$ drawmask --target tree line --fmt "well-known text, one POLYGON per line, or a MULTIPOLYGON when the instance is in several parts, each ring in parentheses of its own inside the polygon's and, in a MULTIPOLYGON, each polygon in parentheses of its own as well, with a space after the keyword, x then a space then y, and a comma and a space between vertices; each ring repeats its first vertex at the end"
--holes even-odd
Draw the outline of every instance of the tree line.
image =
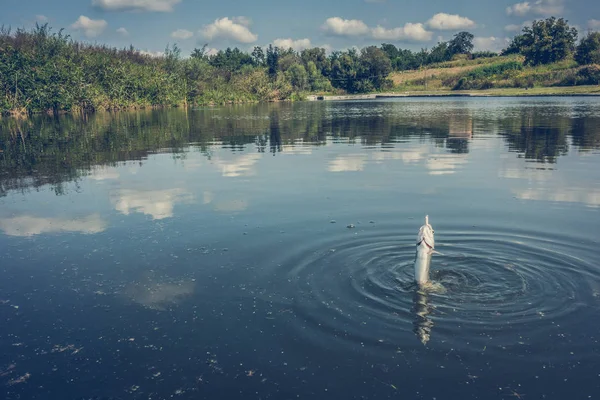
POLYGON ((274 47, 256 47, 249 53, 236 48, 229 48, 207 55, 206 46, 194 49, 189 57, 183 57, 177 45, 169 46, 161 57, 151 57, 131 47, 120 49, 74 41, 62 31, 53 32, 47 24, 39 25, 29 31, 0 28, 0 113, 65 112, 76 110, 86 111, 167 106, 197 105, 301 99, 305 93, 360 93, 387 90, 393 86, 389 75, 394 71, 411 70, 460 58, 468 59, 513 54, 523 54, 526 65, 548 64, 572 57, 582 65, 600 63, 600 32, 590 33, 576 45, 577 31, 564 20, 552 17, 545 20, 534 21, 530 27, 525 27, 500 54, 492 52, 473 52, 473 34, 459 31, 450 41, 437 43, 433 48, 414 51, 388 44, 328 53, 322 48, 312 48, 299 51, 274 47))

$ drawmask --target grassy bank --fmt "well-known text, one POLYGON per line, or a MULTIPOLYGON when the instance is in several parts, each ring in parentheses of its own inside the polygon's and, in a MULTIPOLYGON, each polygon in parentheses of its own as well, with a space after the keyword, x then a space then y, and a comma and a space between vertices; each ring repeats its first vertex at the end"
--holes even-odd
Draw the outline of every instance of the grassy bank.
POLYGON ((300 52, 269 46, 265 51, 258 46, 250 53, 230 48, 209 55, 202 49, 195 49, 190 57, 184 58, 177 46, 168 47, 162 56, 151 56, 132 48, 117 49, 74 41, 60 31, 55 34, 46 24, 29 31, 0 29, 0 115, 24 116, 35 113, 59 114, 79 111, 116 110, 180 107, 243 103, 304 100, 309 95, 334 95, 376 93, 475 93, 486 95, 515 95, 597 93, 592 86, 600 83, 600 64, 580 66, 571 55, 551 64, 531 66, 523 55, 498 56, 491 53, 450 52, 451 42, 415 53, 387 44, 366 47, 361 50, 334 51, 329 54, 322 48, 305 49, 300 52), (415 70, 407 70, 419 65, 425 67, 415 70), (393 72, 393 68, 405 70, 393 72))
POLYGON ((551 64, 534 66, 523 66, 523 56, 507 56, 486 58, 473 60, 460 60, 434 64, 425 69, 391 73, 391 78, 394 83, 394 92, 445 91, 452 91, 458 93, 471 90, 481 90, 485 93, 494 93, 506 95, 533 94, 556 94, 595 93, 594 89, 600 82, 600 65, 594 64, 580 67, 574 60, 570 59, 551 64))

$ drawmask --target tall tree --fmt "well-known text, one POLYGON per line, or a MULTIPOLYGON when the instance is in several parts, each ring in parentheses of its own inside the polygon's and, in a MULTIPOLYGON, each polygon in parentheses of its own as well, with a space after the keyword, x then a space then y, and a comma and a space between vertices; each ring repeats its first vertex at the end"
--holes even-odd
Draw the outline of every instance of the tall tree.
POLYGON ((581 41, 577 47, 574 59, 581 65, 592 64, 600 64, 600 32, 593 32, 584 37, 581 41))
POLYGON ((506 49, 502 50, 501 55, 520 54, 522 54, 525 47, 526 40, 524 35, 520 34, 513 37, 513 38, 506 49))
POLYGON ((533 21, 532 26, 523 28, 522 48, 521 52, 525 57, 525 63, 531 65, 547 64, 563 60, 573 52, 575 47, 575 42, 577 38, 577 30, 569 26, 566 20, 559 18, 551 17, 544 20, 537 20, 533 21))
POLYGON ((268 72, 271 77, 275 77, 277 75, 279 60, 279 56, 280 52, 278 47, 274 47, 270 44, 267 49, 266 56, 266 61, 268 69, 268 72))
POLYGON ((448 51, 452 57, 457 54, 467 54, 471 52, 474 47, 473 43, 474 35, 466 31, 462 31, 454 35, 454 38, 448 42, 448 51))
POLYGON ((427 64, 441 62, 450 60, 453 54, 449 49, 449 46, 447 42, 440 42, 434 47, 428 55, 426 61, 427 64))
POLYGON ((191 57, 194 58, 198 59, 202 59, 206 57, 206 49, 208 45, 209 44, 204 44, 200 49, 195 47, 191 54, 191 57))
POLYGON ((326 54, 326 50, 323 48, 313 48, 309 49, 302 50, 301 54, 301 58, 308 71, 308 64, 312 61, 316 67, 322 74, 327 75, 331 72, 331 63, 326 54))
POLYGON ((263 50, 260 46, 255 46, 253 50, 251 55, 256 65, 261 66, 265 64, 265 56, 263 50))
POLYGON ((400 56, 400 52, 398 48, 394 45, 393 44, 383 43, 381 46, 381 50, 385 52, 392 61, 400 56))
POLYGON ((366 81, 370 81, 375 89, 384 89, 388 83, 387 78, 389 74, 392 70, 391 66, 391 62, 387 54, 382 50, 374 46, 370 46, 362 49, 360 57, 360 79, 366 81))

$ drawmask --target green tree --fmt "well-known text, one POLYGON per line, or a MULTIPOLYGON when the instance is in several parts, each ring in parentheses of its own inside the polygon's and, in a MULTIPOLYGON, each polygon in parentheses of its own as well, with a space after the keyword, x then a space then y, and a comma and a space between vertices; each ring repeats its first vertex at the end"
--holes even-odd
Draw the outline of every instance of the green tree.
POLYGON ((279 70, 285 73, 286 71, 294 65, 299 65, 303 64, 299 56, 294 52, 288 52, 280 55, 278 62, 278 66, 279 70))
POLYGON ((393 60, 401 56, 400 50, 394 45, 392 44, 383 43, 381 46, 381 50, 385 52, 390 59, 391 60, 393 60))
POLYGON ((525 47, 526 39, 524 35, 520 34, 513 37, 507 48, 502 50, 501 55, 519 54, 523 54, 523 51, 525 47))
MULTIPOLYGON (((376 89, 383 89, 389 86, 388 75, 392 71, 391 62, 387 54, 381 49, 374 46, 370 46, 361 50, 360 61, 360 74, 359 79, 363 81, 368 81, 376 89)), ((364 92, 368 90, 360 90, 364 92)))
POLYGON ((448 42, 440 42, 435 46, 427 56, 426 61, 427 64, 442 62, 447 61, 451 59, 453 53, 450 52, 448 42))
POLYGON ((302 64, 298 63, 293 63, 288 69, 285 73, 290 82, 295 89, 299 91, 303 91, 308 88, 308 84, 309 78, 306 70, 302 64))
POLYGON ((243 67, 249 65, 251 66, 255 63, 250 55, 242 51, 236 47, 235 49, 227 48, 225 51, 221 50, 216 54, 210 57, 210 64, 218 68, 223 69, 227 71, 240 71, 243 67))
POLYGON ((330 78, 331 82, 334 87, 343 89, 350 93, 356 92, 356 84, 360 66, 358 53, 355 49, 351 49, 345 52, 335 51, 330 55, 331 63, 331 74, 330 78))
POLYGON ((574 57, 577 62, 581 65, 594 64, 600 64, 600 32, 593 32, 584 37, 576 48, 576 52, 574 57))
POLYGON ((280 51, 278 47, 273 47, 271 44, 267 49, 266 56, 266 60, 268 71, 269 76, 273 78, 277 76, 277 72, 279 67, 279 63, 280 51))
POLYGON ((327 76, 331 71, 331 63, 326 54, 326 50, 323 48, 312 48, 303 50, 302 49, 300 56, 307 69, 310 62, 313 62, 316 67, 322 75, 327 76))
POLYGON ((204 44, 200 49, 195 47, 190 56, 193 58, 200 59, 204 59, 206 56, 206 49, 208 45, 209 44, 204 44))
POLYGON ((317 69, 316 65, 312 60, 307 63, 306 69, 308 76, 308 82, 311 91, 327 91, 331 90, 332 86, 325 76, 317 69))
POLYGON ((451 57, 457 54, 468 54, 472 51, 474 47, 473 43, 474 35, 466 31, 462 31, 454 35, 454 38, 448 42, 448 51, 451 57))
POLYGON ((577 38, 577 31, 574 27, 569 27, 567 21, 562 18, 551 17, 545 20, 533 21, 532 26, 523 28, 523 33, 521 53, 525 56, 525 63, 531 65, 547 64, 560 61, 572 54, 575 47, 575 42, 577 38))
POLYGON ((255 46, 253 50, 251 55, 256 65, 261 66, 265 64, 265 56, 263 50, 260 46, 255 46))

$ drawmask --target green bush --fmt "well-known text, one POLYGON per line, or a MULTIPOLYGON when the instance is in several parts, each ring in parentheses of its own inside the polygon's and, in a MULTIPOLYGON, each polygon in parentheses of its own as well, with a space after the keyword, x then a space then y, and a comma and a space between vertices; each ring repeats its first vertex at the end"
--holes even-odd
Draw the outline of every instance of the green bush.
POLYGON ((600 64, 600 32, 595 32, 589 34, 583 38, 577 47, 576 52, 574 57, 577 62, 581 65, 594 64, 600 64))

